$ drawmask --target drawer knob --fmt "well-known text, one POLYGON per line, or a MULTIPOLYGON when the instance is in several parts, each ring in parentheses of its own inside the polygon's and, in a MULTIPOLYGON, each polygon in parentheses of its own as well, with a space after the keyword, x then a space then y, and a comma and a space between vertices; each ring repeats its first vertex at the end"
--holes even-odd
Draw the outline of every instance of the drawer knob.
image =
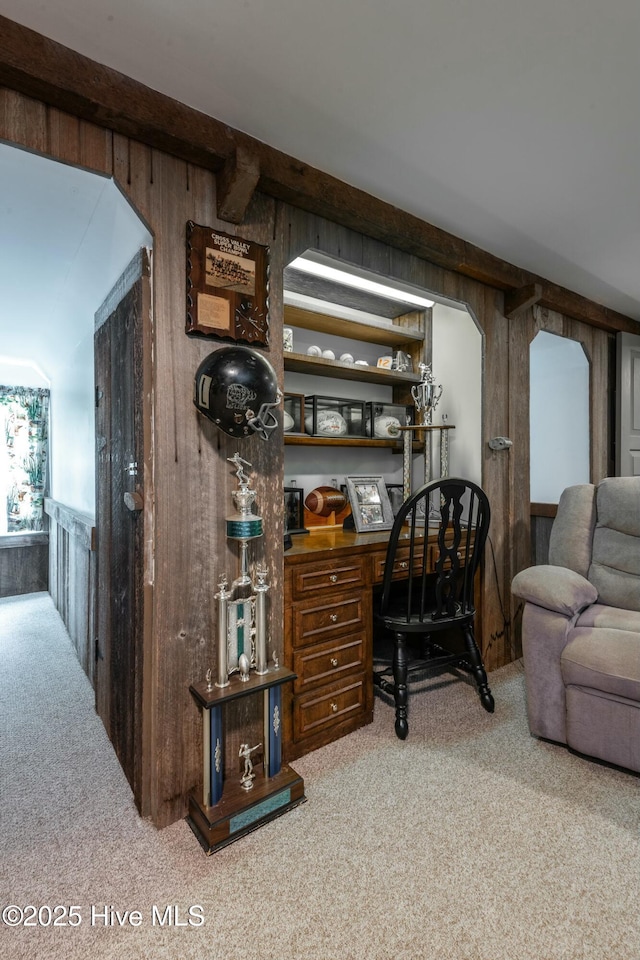
POLYGON ((338 710, 338 706, 336 702, 331 702, 331 709, 332 713, 336 713, 338 710))
POLYGON ((330 620, 335 623, 337 621, 338 617, 338 615, 334 613, 330 615, 330 620))
POLYGON ((409 566, 408 565, 407 561, 401 561, 399 565, 401 567, 399 568, 405 569, 409 566))
POLYGON ((335 658, 331 658, 330 662, 332 667, 337 668, 338 664, 338 659, 334 657, 335 658))
POLYGON ((329 578, 331 583, 336 583, 338 579, 338 577, 336 574, 332 574, 329 578))

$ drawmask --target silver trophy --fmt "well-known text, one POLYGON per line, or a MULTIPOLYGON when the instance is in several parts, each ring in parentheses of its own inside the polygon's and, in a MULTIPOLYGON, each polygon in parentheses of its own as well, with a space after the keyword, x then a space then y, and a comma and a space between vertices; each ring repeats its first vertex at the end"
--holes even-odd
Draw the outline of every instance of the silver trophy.
POLYGON ((433 413, 442 394, 442 385, 436 384, 430 365, 422 363, 420 363, 419 367, 421 374, 421 382, 414 385, 411 389, 411 394, 419 415, 418 419, 421 424, 428 425, 432 424, 433 413))

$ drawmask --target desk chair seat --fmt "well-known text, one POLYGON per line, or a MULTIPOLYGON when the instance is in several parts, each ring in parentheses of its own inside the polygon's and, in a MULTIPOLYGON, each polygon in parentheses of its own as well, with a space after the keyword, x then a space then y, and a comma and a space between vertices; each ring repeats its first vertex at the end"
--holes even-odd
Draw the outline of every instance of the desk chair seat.
POLYGON ((392 638, 392 657, 385 662, 379 654, 380 639, 375 643, 374 662, 384 669, 374 668, 374 684, 394 697, 396 714, 395 733, 403 741, 408 735, 408 674, 436 665, 462 668, 474 676, 482 706, 489 712, 494 711, 494 700, 488 685, 486 672, 474 635, 474 578, 483 554, 490 521, 490 507, 484 491, 471 481, 457 478, 443 478, 424 485, 403 503, 395 519, 388 546, 380 598, 376 618, 392 638))

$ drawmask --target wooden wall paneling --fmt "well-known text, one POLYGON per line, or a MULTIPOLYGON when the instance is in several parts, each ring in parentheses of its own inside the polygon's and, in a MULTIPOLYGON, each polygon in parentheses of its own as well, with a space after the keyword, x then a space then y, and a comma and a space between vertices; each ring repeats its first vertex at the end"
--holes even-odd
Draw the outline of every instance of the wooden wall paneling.
POLYGON ((612 413, 611 409, 613 398, 609 380, 609 358, 610 342, 614 339, 611 334, 591 327, 592 340, 591 347, 591 389, 590 393, 591 449, 591 482, 596 483, 610 474, 611 431, 612 413))
MULTIPOLYGON (((115 173, 121 185, 154 232, 154 450, 155 490, 154 625, 150 673, 152 712, 151 748, 155 765, 151 787, 151 814, 159 826, 184 815, 186 794, 201 778, 201 732, 198 712, 188 691, 189 684, 201 679, 209 666, 215 671, 215 594, 219 577, 225 571, 232 580, 237 574, 237 555, 226 542, 224 518, 232 509, 231 492, 236 486, 232 467, 225 459, 235 453, 238 446, 197 413, 192 401, 194 376, 199 362, 222 342, 185 336, 185 232, 188 219, 270 245, 273 237, 273 202, 255 198, 241 227, 235 228, 216 219, 214 177, 165 155, 114 138, 115 173)), ((272 538, 267 510, 273 510, 274 487, 280 503, 281 465, 272 455, 280 447, 274 436, 267 444, 257 438, 246 441, 240 455, 253 462, 257 476, 258 508, 265 510, 266 540, 272 538)), ((228 721, 238 732, 228 737, 227 764, 232 767, 240 736, 245 736, 254 719, 245 715, 228 721)), ((272 340, 281 352, 281 319, 272 340)), ((271 293, 272 325, 278 289, 277 282, 271 293)), ((265 547, 281 555, 282 530, 276 544, 265 547)), ((283 615, 275 602, 274 621, 283 615)), ((278 597, 277 583, 272 595, 278 597)))
POLYGON ((47 133, 46 106, 42 103, 0 86, 0 139, 9 141, 33 151, 46 152, 47 148, 47 133))
POLYGON ((485 665, 491 670, 511 661, 515 656, 510 614, 510 546, 512 531, 510 524, 510 488, 511 450, 494 452, 489 448, 488 441, 494 436, 508 435, 509 412, 508 397, 509 381, 508 322, 502 314, 500 293, 485 287, 481 292, 481 303, 468 291, 469 304, 482 328, 484 335, 484 360, 482 410, 482 484, 491 504, 492 518, 482 571, 482 640, 485 665))
POLYGON ((541 516, 532 516, 531 527, 531 565, 547 564, 549 555, 549 543, 551 530, 553 523, 553 517, 541 516))
POLYGON ((56 573, 56 564, 58 537, 58 524, 49 520, 48 526, 49 544, 48 571, 48 579, 49 581, 48 590, 54 604, 58 609, 58 598, 59 594, 56 573))
POLYGON ((36 592, 46 591, 48 587, 48 566, 49 544, 45 537, 41 542, 24 545, 0 546, 0 597, 16 596, 36 592))
MULTIPOLYGON (((510 556, 509 571, 511 579, 518 572, 530 565, 531 549, 530 492, 530 446, 529 401, 530 394, 529 351, 536 327, 532 311, 536 308, 530 308, 509 322, 509 424, 508 435, 513 441, 513 447, 509 450, 510 471, 509 521, 510 525, 510 556)), ((521 605, 509 592, 513 638, 516 654, 521 656, 521 605)))
POLYGON ((79 165, 81 152, 80 135, 80 130, 82 123, 79 119, 51 107, 47 111, 46 117, 47 127, 47 153, 63 162, 79 165))
POLYGON ((111 131, 91 123, 85 121, 80 124, 79 135, 79 163, 85 168, 107 176, 112 176, 112 141, 113 135, 111 131))
POLYGON ((90 682, 94 684, 95 642, 94 606, 91 599, 95 591, 96 563, 95 544, 95 528, 93 518, 47 497, 45 501, 45 510, 49 518, 49 592, 70 636, 79 661, 90 682))
POLYGON ((150 684, 153 716, 150 747, 153 757, 150 809, 156 823, 165 824, 183 815, 186 791, 197 782, 198 766, 194 748, 196 722, 192 715, 188 686, 195 679, 192 674, 202 663, 209 632, 210 594, 209 565, 216 548, 210 541, 211 503, 216 491, 200 473, 192 407, 193 343, 184 335, 185 297, 185 226, 190 213, 185 163, 135 148, 119 137, 114 144, 115 167, 125 190, 150 221, 154 234, 154 437, 155 542, 151 671, 145 682, 150 684))
POLYGON ((46 118, 47 137, 45 151, 49 156, 63 162, 69 163, 103 176, 112 176, 112 136, 111 131, 84 120, 78 118, 52 107, 47 107, 46 118))

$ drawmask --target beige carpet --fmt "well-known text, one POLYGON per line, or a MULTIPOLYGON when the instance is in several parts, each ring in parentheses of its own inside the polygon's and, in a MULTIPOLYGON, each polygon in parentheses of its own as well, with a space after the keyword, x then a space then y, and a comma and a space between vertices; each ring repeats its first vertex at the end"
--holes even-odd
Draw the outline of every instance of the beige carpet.
MULTIPOLYGON (((525 721, 522 667, 516 663, 490 675, 497 711, 486 715, 468 682, 434 683, 428 693, 410 700, 410 738, 403 745, 394 737, 392 709, 377 699, 373 725, 293 764, 305 780, 309 802, 207 859, 184 821, 161 832, 138 818, 127 785, 93 708, 92 693, 48 595, 0 601, 0 758, 1 762, 0 907, 77 907, 70 918, 77 926, 0 926, 0 959, 15 960, 178 958, 204 960, 349 960, 353 958, 432 958, 436 960, 640 960, 640 896, 639 779, 530 738, 525 721), (170 905, 177 905, 180 924, 188 923, 188 907, 201 906, 202 926, 152 924, 170 905), (140 926, 103 925, 104 907, 141 913, 140 926)), ((49 914, 45 908, 38 919, 47 925, 49 914)))

